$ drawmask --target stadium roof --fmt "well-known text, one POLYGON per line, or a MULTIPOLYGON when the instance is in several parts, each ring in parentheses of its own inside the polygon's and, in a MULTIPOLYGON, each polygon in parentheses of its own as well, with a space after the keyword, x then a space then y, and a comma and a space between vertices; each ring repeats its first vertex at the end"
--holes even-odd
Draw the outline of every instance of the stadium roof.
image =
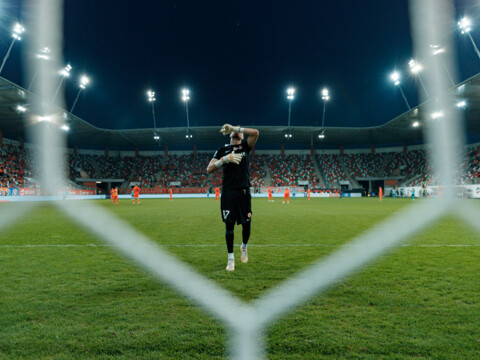
MULTIPOLYGON (((308 148, 312 142, 318 147, 337 148, 341 145, 354 146, 417 144, 423 142, 423 131, 421 126, 417 127, 411 125, 416 121, 420 122, 428 116, 426 102, 380 126, 368 127, 325 127, 325 138, 320 140, 318 136, 323 130, 319 127, 253 126, 261 132, 261 143, 268 147, 278 147, 282 143, 288 143, 290 147, 308 148), (291 133, 292 137, 287 142, 285 133, 291 133)), ((95 149, 114 149, 131 150, 137 148, 143 150, 152 149, 157 145, 153 139, 154 129, 134 129, 114 130, 97 128, 86 121, 56 106, 54 112, 63 113, 63 118, 70 128, 68 135, 68 147, 95 149)), ((5 79, 0 77, 0 128, 4 137, 14 140, 24 139, 27 129, 32 126, 32 115, 28 113, 28 105, 37 101, 36 95, 5 79), (27 110, 24 114, 17 110, 18 105, 26 106, 27 110)), ((202 147, 214 148, 225 139, 219 132, 219 127, 189 127, 188 132, 194 137, 190 141, 186 139, 187 128, 181 127, 158 128, 154 131, 160 136, 160 145, 189 148, 193 142, 202 147)), ((471 138, 478 138, 480 134, 480 122, 477 117, 480 112, 480 73, 450 89, 459 100, 465 100, 467 105, 464 112, 467 126, 467 132, 471 138)), ((249 124, 241 124, 248 128, 249 124)))

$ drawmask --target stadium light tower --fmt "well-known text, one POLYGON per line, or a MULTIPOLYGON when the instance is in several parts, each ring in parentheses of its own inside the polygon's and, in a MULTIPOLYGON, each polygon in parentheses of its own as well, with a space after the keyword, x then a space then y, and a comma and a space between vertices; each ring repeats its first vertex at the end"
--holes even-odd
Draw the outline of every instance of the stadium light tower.
POLYGON ((70 76, 70 72, 72 68, 70 64, 67 64, 65 68, 61 70, 60 71, 60 75, 61 73, 62 77, 58 86, 55 92, 54 96, 52 100, 52 102, 53 104, 58 94, 60 88, 65 78, 70 76))
POLYGON ((321 98, 323 102, 323 106, 322 125, 322 131, 320 135, 319 136, 320 139, 324 139, 325 137, 325 133, 324 126, 326 110, 326 104, 330 99, 329 90, 326 88, 325 88, 321 90, 321 98))
POLYGON ((287 98, 289 102, 288 115, 288 134, 284 134, 287 139, 289 139, 293 136, 292 135, 290 131, 291 115, 291 105, 294 98, 295 92, 295 88, 291 87, 290 86, 287 90, 287 98))
MULTIPOLYGON (((46 47, 45 47, 39 51, 35 56, 36 58, 41 60, 46 61, 50 60, 51 52, 50 48, 46 47)), ((30 91, 37 76, 38 74, 39 68, 37 65, 35 72, 29 85, 27 90, 30 91)))
POLYGON ((431 51, 433 56, 439 56, 440 61, 442 65, 442 66, 447 74, 452 85, 453 87, 455 84, 452 77, 443 60, 442 54, 445 53, 446 49, 445 48, 440 46, 441 45, 430 44, 432 45, 429 45, 432 50, 431 51))
POLYGON ((413 59, 411 59, 408 64, 411 72, 414 76, 417 76, 420 82, 427 97, 428 98, 430 98, 429 94, 424 83, 420 74, 420 73, 423 69, 423 66, 419 63, 413 59))
POLYGON ((398 86, 404 99, 407 106, 410 111, 411 108, 400 84, 400 74, 399 72, 395 70, 390 76, 391 80, 393 81, 395 86, 398 86))
POLYGON ((181 91, 182 96, 181 98, 182 100, 185 104, 186 116, 187 124, 187 128, 186 139, 191 140, 193 136, 192 134, 189 134, 189 118, 188 103, 190 99, 190 95, 189 97, 190 92, 188 89, 184 88, 181 91))
POLYGON ((23 26, 18 23, 16 23, 13 28, 12 35, 13 38, 10 45, 8 50, 3 60, 2 64, 0 68, 0 73, 1 73, 8 58, 10 54, 12 48, 16 40, 21 40, 21 34, 26 30, 23 26))
POLYGON ((71 114, 79 98, 81 91, 85 89, 88 84, 90 83, 90 79, 85 75, 83 75, 80 77, 79 90, 76 97, 74 102, 70 111, 71 114))
POLYGON ((152 114, 154 126, 154 135, 153 137, 155 141, 156 141, 160 140, 160 136, 156 133, 156 119, 154 107, 154 104, 156 100, 155 96, 155 92, 151 90, 148 90, 147 92, 147 96, 148 100, 151 104, 152 110, 152 114))
POLYGON ((462 34, 467 34, 473 46, 476 53, 480 60, 480 52, 475 43, 470 33, 472 24, 470 19, 466 17, 463 17, 458 23, 458 25, 460 29, 462 34))

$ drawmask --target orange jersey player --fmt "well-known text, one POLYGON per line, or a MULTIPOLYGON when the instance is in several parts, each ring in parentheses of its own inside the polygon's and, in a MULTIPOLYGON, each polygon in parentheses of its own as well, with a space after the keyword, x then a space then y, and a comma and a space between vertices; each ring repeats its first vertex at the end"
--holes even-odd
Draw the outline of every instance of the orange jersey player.
POLYGON ((133 204, 135 204, 135 199, 137 200, 137 204, 140 204, 139 195, 140 189, 137 184, 133 189, 133 204))
POLYGON ((383 195, 383 191, 382 187, 379 187, 379 200, 382 201, 383 195))
POLYGON ((173 191, 171 187, 169 190, 169 200, 172 200, 173 195, 173 191))
POLYGON ((118 205, 119 205, 118 198, 118 187, 116 187, 114 188, 114 192, 115 204, 118 205))
POLYGON ((215 200, 218 201, 219 199, 220 193, 220 189, 221 188, 217 187, 215 189, 215 200))
POLYGON ((114 188, 112 188, 110 192, 111 194, 111 198, 113 205, 115 202, 115 195, 114 188))
POLYGON ((311 190, 309 187, 307 190, 307 199, 310 200, 311 198, 311 190))
POLYGON ((286 199, 287 203, 288 205, 289 203, 289 191, 288 186, 285 190, 284 194, 283 203, 284 205, 286 199))
POLYGON ((268 189, 268 198, 269 202, 273 202, 273 199, 272 190, 270 186, 268 189))

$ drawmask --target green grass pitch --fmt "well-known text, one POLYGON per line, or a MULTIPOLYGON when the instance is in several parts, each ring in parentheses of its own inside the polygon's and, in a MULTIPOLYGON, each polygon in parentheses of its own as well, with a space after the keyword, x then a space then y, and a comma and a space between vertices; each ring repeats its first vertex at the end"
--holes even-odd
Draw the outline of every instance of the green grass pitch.
MULTIPOLYGON (((111 248, 67 219, 52 204, 44 204, 0 234, 0 359, 227 359, 227 333, 220 322, 119 255, 111 248)), ((268 329, 266 341, 268 359, 479 359, 480 350, 480 244, 478 235, 457 218, 447 216, 407 241, 413 246, 398 247, 278 320, 268 329)), ((129 200, 120 200, 120 206, 113 206, 109 200, 97 202, 147 235, 166 250, 246 302, 252 301, 297 272, 333 251, 370 227, 412 204, 411 199, 341 199, 311 199, 298 198, 283 206, 280 198, 271 203, 264 199, 253 199, 253 215, 248 264, 240 263, 241 226, 237 226, 235 232, 236 271, 232 273, 226 272, 226 248, 218 201, 211 199, 142 200, 141 206, 133 206, 129 200)), ((1 204, 2 211, 12 205, 1 204)))

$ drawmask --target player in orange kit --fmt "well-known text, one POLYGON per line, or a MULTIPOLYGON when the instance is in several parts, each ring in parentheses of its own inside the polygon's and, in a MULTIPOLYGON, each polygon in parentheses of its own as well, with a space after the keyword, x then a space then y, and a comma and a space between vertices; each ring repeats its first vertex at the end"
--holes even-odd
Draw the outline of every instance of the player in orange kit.
POLYGON ((312 189, 308 188, 307 193, 307 199, 310 200, 311 198, 311 190, 312 189))
POLYGON ((285 189, 283 201, 283 205, 285 202, 285 200, 287 200, 287 204, 289 204, 289 190, 287 186, 285 189))
POLYGON ((114 205, 115 201, 114 188, 112 188, 110 192, 111 194, 111 200, 114 205))
POLYGON ((171 187, 169 190, 169 199, 171 202, 173 195, 173 191, 171 187))
POLYGON ((140 204, 139 196, 140 188, 139 189, 138 185, 135 185, 134 189, 133 187, 133 204, 135 204, 135 199, 137 200, 137 204, 140 204))
POLYGON ((115 187, 113 190, 114 204, 119 205, 118 198, 118 187, 115 187))
POLYGON ((382 201, 383 195, 383 191, 382 187, 379 187, 379 200, 382 201))
POLYGON ((221 188, 217 187, 215 189, 215 200, 218 201, 219 199, 220 193, 220 189, 221 188))
POLYGON ((272 190, 270 186, 268 189, 268 198, 269 202, 273 202, 274 201, 273 199, 272 190))

